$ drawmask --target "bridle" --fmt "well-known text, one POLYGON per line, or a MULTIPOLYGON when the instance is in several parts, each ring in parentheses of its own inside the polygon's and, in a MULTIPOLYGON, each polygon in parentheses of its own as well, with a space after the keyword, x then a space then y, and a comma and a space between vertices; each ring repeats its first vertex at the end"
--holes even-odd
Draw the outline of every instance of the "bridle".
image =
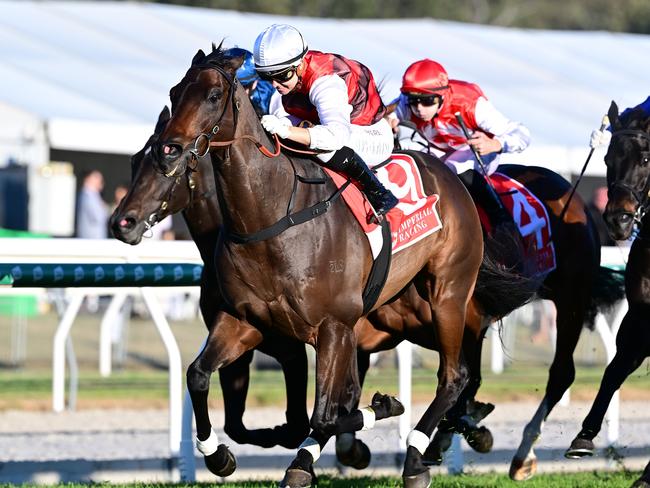
MULTIPOLYGON (((167 210, 177 187, 181 184, 181 181, 184 176, 189 192, 189 202, 181 210, 185 210, 193 206, 198 202, 209 198, 217 192, 213 189, 211 189, 196 195, 196 182, 194 176, 197 167, 190 168, 188 164, 188 168, 184 174, 175 176, 172 184, 167 191, 165 197, 161 202, 158 210, 153 212, 144 220, 145 230, 142 237, 151 237, 152 234, 146 235, 156 224, 160 222, 159 215, 167 210)), ((158 171, 156 170, 159 174, 163 174, 158 171)))
MULTIPOLYGON (((631 195, 635 201, 636 207, 633 217, 635 225, 640 229, 642 221, 650 208, 650 177, 646 177, 642 190, 640 191, 625 182, 616 181, 608 185, 608 190, 611 191, 617 188, 622 189, 631 195)), ((650 146, 650 134, 642 130, 636 129, 624 129, 612 131, 612 138, 624 136, 641 137, 647 141, 650 146)))
MULTIPOLYGON (((228 73, 219 65, 208 63, 206 64, 197 64, 191 67, 201 69, 212 69, 218 72, 229 83, 229 91, 228 98, 215 124, 208 130, 200 133, 194 138, 193 142, 184 147, 182 152, 189 151, 194 167, 188 162, 186 172, 196 170, 198 159, 207 155, 211 147, 219 147, 226 148, 225 160, 229 160, 229 147, 240 140, 248 140, 254 143, 258 150, 266 157, 273 158, 281 154, 281 147, 299 154, 316 155, 322 151, 304 150, 285 145, 281 142, 276 134, 273 134, 275 147, 272 152, 253 136, 246 134, 239 136, 235 136, 237 129, 238 118, 241 106, 235 95, 239 81, 228 73), (229 140, 217 141, 212 140, 221 129, 221 122, 230 106, 232 106, 233 118, 233 138, 229 140)), ((175 169, 168 173, 156 170, 167 177, 175 177, 175 169)))

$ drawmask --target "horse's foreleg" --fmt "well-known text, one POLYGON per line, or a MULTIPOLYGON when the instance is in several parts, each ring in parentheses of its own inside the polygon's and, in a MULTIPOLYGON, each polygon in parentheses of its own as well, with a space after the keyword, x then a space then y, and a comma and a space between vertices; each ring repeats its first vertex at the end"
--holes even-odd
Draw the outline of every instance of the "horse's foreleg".
POLYGON ((224 431, 232 440, 240 444, 244 444, 249 443, 258 445, 243 424, 243 417, 249 385, 250 375, 250 367, 253 357, 253 350, 246 352, 231 364, 218 370, 220 383, 224 402, 224 431))
POLYGON ((558 292, 554 300, 557 310, 557 338, 556 349, 550 370, 545 395, 533 417, 525 427, 520 445, 512 460, 509 472, 510 478, 516 481, 521 481, 529 479, 537 472, 537 459, 533 449, 534 444, 540 437, 544 422, 552 410, 573 382, 575 377, 575 368, 573 356, 583 325, 587 297, 572 297, 571 292, 567 290, 563 292, 558 292))
POLYGON ((644 331, 647 327, 647 310, 640 312, 633 307, 626 315, 619 330, 616 341, 617 351, 615 356, 605 370, 599 390, 590 410, 583 422, 581 430, 571 444, 570 448, 565 452, 565 456, 571 458, 578 458, 593 455, 594 449, 593 440, 600 430, 606 413, 613 395, 621 386, 625 379, 639 367, 648 354, 648 342, 650 334, 644 331))
MULTIPOLYGON (((347 433, 338 434, 336 438, 336 452, 337 460, 344 466, 348 466, 357 469, 364 469, 369 465, 371 458, 371 454, 368 446, 360 440, 356 438, 354 432, 345 432, 347 433)), ((359 347, 357 350, 357 361, 360 386, 362 387, 370 364, 370 352, 364 351, 359 347)), ((352 407, 354 408, 358 407, 358 401, 352 407)))
POLYGON ((278 445, 290 449, 296 449, 309 433, 310 428, 307 407, 308 364, 305 346, 302 342, 293 341, 285 337, 273 337, 259 346, 260 350, 273 357, 279 361, 283 371, 285 381, 287 401, 287 408, 285 413, 286 423, 270 429, 259 429, 256 433, 259 439, 271 445, 278 445))
POLYGON ((473 449, 481 453, 489 452, 493 443, 492 433, 485 427, 477 425, 495 408, 490 404, 479 404, 474 400, 482 381, 481 368, 482 344, 487 328, 482 329, 477 338, 475 332, 466 327, 463 340, 463 353, 467 361, 469 372, 469 381, 457 400, 438 425, 437 431, 423 456, 423 464, 428 465, 438 465, 442 463, 443 453, 447 451, 451 444, 454 433, 461 433, 473 449))
POLYGON ((204 456, 206 464, 210 471, 219 476, 227 476, 233 472, 236 466, 234 457, 224 444, 219 444, 217 436, 211 426, 208 411, 208 397, 211 373, 216 369, 228 365, 261 342, 262 337, 258 330, 247 324, 239 321, 224 312, 220 312, 217 316, 215 323, 211 329, 204 348, 187 370, 187 385, 192 402, 195 417, 197 434, 197 447, 204 456))
POLYGON ((469 372, 464 358, 461 354, 465 316, 465 302, 452 297, 442 302, 431 300, 433 316, 440 348, 439 384, 434 399, 418 423, 407 438, 407 450, 402 477, 404 482, 404 486, 408 488, 423 488, 428 486, 430 482, 430 475, 427 467, 422 463, 422 457, 428 446, 433 431, 447 411, 451 408, 458 399, 468 380, 469 372))
POLYGON ((337 430, 336 424, 341 402, 360 395, 360 388, 356 360, 356 340, 352 327, 336 321, 325 321, 320 324, 316 344, 316 397, 314 409, 310 423, 313 430, 301 445, 297 454, 287 470, 280 486, 293 488, 310 486, 314 480, 313 464, 320 457, 321 451, 329 439, 337 430))

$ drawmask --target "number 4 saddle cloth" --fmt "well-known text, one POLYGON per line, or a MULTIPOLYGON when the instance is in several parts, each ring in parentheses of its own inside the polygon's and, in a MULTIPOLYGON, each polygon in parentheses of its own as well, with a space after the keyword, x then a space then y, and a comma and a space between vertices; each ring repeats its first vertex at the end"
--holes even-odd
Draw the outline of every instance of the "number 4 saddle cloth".
MULTIPOLYGON (((494 188, 519 229, 522 237, 525 251, 529 262, 535 263, 537 274, 548 274, 556 268, 556 261, 549 217, 545 206, 531 191, 519 182, 502 173, 494 172, 489 178, 494 188)), ((477 206, 482 225, 488 233, 490 229, 489 219, 483 209, 477 206)))

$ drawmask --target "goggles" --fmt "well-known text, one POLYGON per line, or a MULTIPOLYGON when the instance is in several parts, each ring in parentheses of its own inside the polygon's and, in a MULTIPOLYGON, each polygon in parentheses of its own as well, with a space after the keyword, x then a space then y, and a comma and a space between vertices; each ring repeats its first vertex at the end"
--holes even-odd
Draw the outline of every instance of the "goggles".
POLYGON ((296 72, 297 67, 293 66, 278 71, 272 72, 267 72, 257 71, 257 73, 262 80, 265 80, 270 82, 275 81, 279 83, 284 83, 289 81, 293 77, 296 72))
POLYGON ((440 105, 442 101, 442 97, 439 95, 407 95, 407 100, 409 105, 414 106, 421 105, 425 107, 430 107, 436 104, 440 105))

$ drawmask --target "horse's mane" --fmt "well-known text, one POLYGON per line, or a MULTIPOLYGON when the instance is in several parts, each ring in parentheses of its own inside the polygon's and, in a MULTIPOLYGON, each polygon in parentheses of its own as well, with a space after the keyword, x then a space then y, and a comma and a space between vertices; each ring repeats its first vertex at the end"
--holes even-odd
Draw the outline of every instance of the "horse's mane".
POLYGON ((629 111, 622 116, 620 120, 624 128, 629 129, 637 129, 642 130, 647 132, 650 125, 650 117, 642 108, 636 107, 629 111))
POLYGON ((223 48, 223 44, 224 40, 223 39, 217 47, 213 41, 211 51, 206 55, 203 50, 199 49, 192 60, 191 66, 213 66, 221 68, 226 68, 234 59, 242 59, 244 58, 239 58, 229 55, 227 50, 223 48))

